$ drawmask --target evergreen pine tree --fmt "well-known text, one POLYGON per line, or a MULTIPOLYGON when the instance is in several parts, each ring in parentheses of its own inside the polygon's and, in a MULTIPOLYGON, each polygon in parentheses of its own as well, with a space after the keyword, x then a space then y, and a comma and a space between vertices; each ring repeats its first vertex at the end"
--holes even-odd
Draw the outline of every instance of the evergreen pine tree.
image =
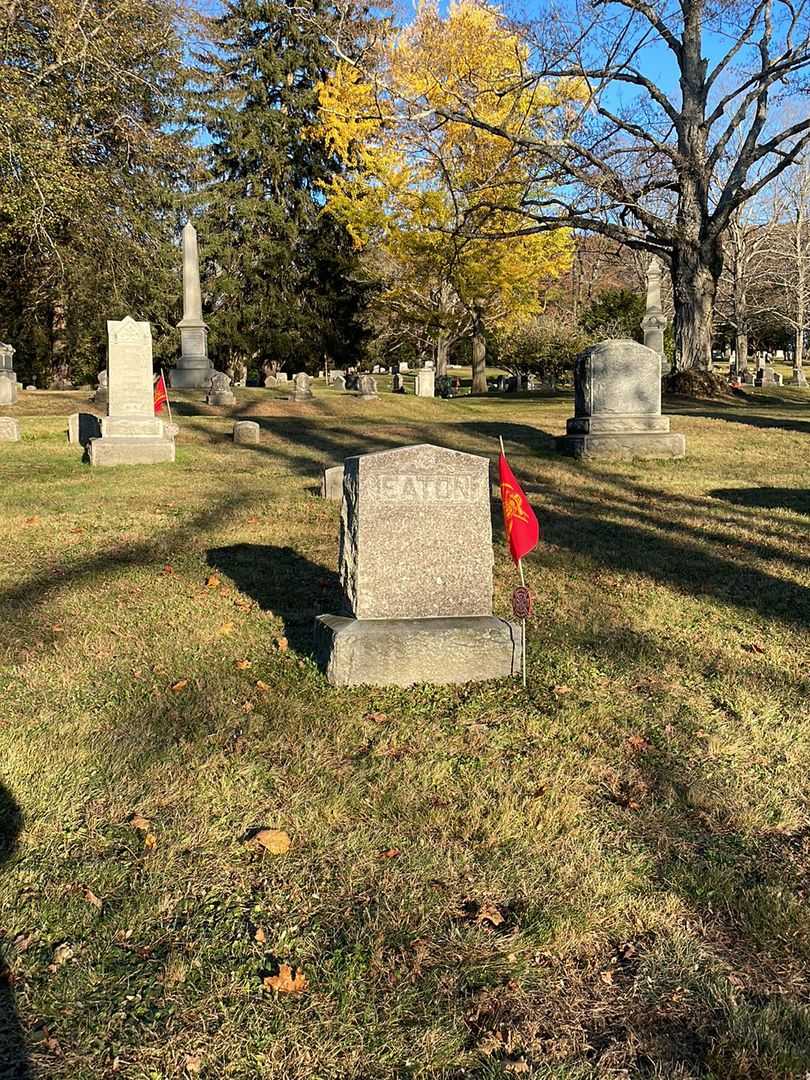
POLYGON ((207 133, 210 181, 203 195, 205 213, 200 228, 209 303, 212 355, 220 368, 239 356, 255 371, 268 362, 311 371, 323 365, 324 357, 355 360, 360 344, 360 323, 355 317, 362 302, 362 288, 351 278, 356 259, 347 232, 322 212, 321 186, 339 166, 320 142, 307 136, 317 111, 317 88, 335 63, 322 27, 332 16, 322 0, 306 0, 303 5, 282 0, 229 0, 222 15, 209 21, 212 46, 201 55, 200 120, 207 133))

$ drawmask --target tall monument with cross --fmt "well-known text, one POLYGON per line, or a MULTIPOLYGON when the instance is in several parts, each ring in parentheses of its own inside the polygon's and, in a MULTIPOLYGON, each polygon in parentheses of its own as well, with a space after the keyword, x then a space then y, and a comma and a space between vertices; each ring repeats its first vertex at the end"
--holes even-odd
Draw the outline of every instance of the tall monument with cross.
POLYGON ((661 306, 661 262, 656 256, 652 256, 646 274, 647 293, 645 314, 641 323, 644 334, 644 345, 656 351, 663 357, 664 353, 664 332, 668 323, 661 306))
POLYGON ((188 220, 182 232, 183 274, 183 317, 178 326, 181 336, 181 355, 170 376, 173 388, 201 388, 207 386, 211 376, 207 342, 208 327, 203 320, 197 233, 192 223, 188 220))

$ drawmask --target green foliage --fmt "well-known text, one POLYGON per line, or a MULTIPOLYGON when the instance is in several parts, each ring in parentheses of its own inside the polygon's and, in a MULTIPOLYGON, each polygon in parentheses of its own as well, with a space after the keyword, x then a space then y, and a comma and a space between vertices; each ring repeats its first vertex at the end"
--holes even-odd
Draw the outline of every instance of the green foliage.
POLYGON ((362 338, 356 317, 363 291, 352 279, 355 257, 346 231, 322 213, 321 188, 337 168, 337 161, 319 144, 301 134, 313 123, 317 108, 317 86, 335 60, 317 22, 330 17, 320 0, 311 1, 305 14, 284 0, 231 0, 222 15, 208 21, 211 46, 200 55, 199 118, 210 140, 207 150, 208 180, 199 198, 206 211, 201 226, 206 287, 212 299, 211 346, 223 365, 232 354, 248 357, 253 368, 266 361, 312 370, 322 365, 324 354, 343 359, 357 352, 362 338))
POLYGON ((543 382, 559 379, 565 372, 572 372, 574 357, 596 338, 585 333, 581 327, 571 325, 565 320, 552 316, 544 316, 518 325, 498 338, 498 363, 511 371, 537 374, 543 382))
POLYGON ((171 241, 175 230, 175 192, 189 172, 191 157, 180 115, 185 76, 176 5, 170 0, 124 0, 109 9, 77 0, 58 0, 46 6, 27 1, 6 7, 0 25, 4 46, 0 74, 4 90, 0 113, 0 332, 17 346, 17 369, 28 379, 38 374, 40 383, 55 373, 80 379, 91 376, 102 362, 106 340, 105 320, 128 313, 155 322, 158 337, 176 317, 179 290, 171 241))
POLYGON ((580 321, 583 329, 597 340, 607 338, 626 338, 643 342, 641 324, 645 311, 645 301, 643 296, 627 288, 606 289, 600 293, 583 312, 580 321))

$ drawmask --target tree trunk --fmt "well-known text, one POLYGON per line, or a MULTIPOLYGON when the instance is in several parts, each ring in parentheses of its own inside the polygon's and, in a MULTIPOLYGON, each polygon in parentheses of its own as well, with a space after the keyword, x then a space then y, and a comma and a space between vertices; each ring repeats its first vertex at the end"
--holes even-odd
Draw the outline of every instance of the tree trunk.
POLYGON ((446 330, 442 329, 437 333, 436 344, 436 378, 446 376, 449 356, 449 335, 446 330))
MULTIPOLYGON (((712 317, 719 273, 715 274, 705 263, 699 252, 690 246, 684 247, 677 246, 673 252, 672 269, 673 295, 675 310, 675 356, 674 371, 684 371, 692 369, 710 370, 712 361, 712 317)), ((720 269, 722 269, 722 255, 720 255, 720 269)))
POLYGON ((70 375, 70 369, 68 357, 67 322, 67 304, 64 292, 64 288, 60 285, 52 305, 51 318, 51 380, 56 383, 69 381, 70 375))
POLYGON ((804 340, 804 333, 803 329, 798 329, 795 333, 795 338, 794 369, 799 373, 803 367, 804 340))
POLYGON ((748 370, 748 332, 738 331, 735 338, 736 368, 736 373, 741 374, 748 370))
POLYGON ((486 342, 481 311, 476 307, 473 314, 472 361, 472 394, 487 394, 486 367, 486 342))

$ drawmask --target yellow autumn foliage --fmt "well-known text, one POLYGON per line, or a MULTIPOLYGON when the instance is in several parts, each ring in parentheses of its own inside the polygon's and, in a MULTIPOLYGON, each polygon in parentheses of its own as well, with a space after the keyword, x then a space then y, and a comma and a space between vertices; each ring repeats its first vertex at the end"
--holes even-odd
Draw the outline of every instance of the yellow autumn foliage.
POLYGON ((411 25, 392 33, 382 46, 373 72, 342 63, 319 89, 320 119, 314 132, 343 163, 344 172, 333 176, 325 190, 327 210, 345 225, 358 248, 381 247, 390 273, 389 289, 414 293, 408 282, 449 283, 462 305, 479 304, 491 325, 525 318, 539 310, 546 287, 570 266, 572 246, 568 230, 495 240, 480 237, 507 233, 513 228, 514 210, 522 199, 538 194, 523 158, 514 154, 514 143, 498 132, 542 134, 558 110, 582 96, 582 88, 569 83, 539 89, 527 79, 527 50, 496 8, 473 0, 457 0, 443 19, 435 3, 423 3, 411 25))

